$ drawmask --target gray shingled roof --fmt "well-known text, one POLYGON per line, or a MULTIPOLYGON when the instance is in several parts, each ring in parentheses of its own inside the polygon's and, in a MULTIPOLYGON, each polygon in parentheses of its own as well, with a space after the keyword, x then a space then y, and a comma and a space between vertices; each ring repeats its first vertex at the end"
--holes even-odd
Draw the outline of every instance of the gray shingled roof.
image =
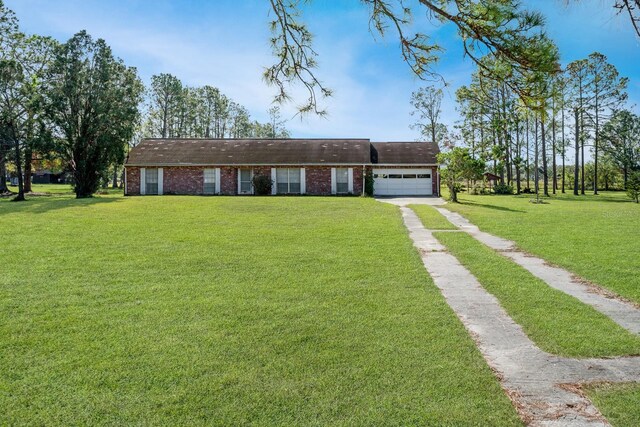
POLYGON ((437 164, 437 155, 439 151, 437 144, 428 142, 371 142, 371 163, 376 164, 437 164))
POLYGON ((370 164, 370 144, 368 139, 146 139, 130 151, 127 164, 131 166, 208 165, 305 164, 370 164))
POLYGON ((127 166, 154 166, 223 165, 259 165, 348 164, 352 165, 367 164, 437 164, 436 156, 439 152, 437 145, 425 142, 371 142, 367 139, 145 139, 129 153, 127 166))

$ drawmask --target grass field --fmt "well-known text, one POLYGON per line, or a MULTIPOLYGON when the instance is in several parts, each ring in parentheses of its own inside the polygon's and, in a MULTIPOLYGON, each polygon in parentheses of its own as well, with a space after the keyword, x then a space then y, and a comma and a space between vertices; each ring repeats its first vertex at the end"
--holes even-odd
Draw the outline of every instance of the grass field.
POLYGON ((562 292, 552 288, 512 261, 479 242, 466 233, 448 233, 442 232, 434 234, 447 248, 479 281, 485 289, 494 295, 512 318, 523 327, 526 334, 542 349, 553 354, 571 357, 601 357, 627 355, 640 355, 640 337, 627 331, 593 308, 562 292))
POLYGON ((65 425, 89 424, 348 425, 521 425, 521 421, 466 331, 429 278, 403 227, 397 207, 362 198, 126 197, 113 195, 78 201, 69 196, 35 197, 23 204, 0 200, 0 222, 3 232, 3 263, 0 275, 0 424, 65 425))
POLYGON ((585 391, 587 395, 614 427, 638 427, 640 420, 640 384, 637 383, 633 384, 603 384, 586 387, 585 391))
MULTIPOLYGON (((74 194, 72 186, 68 184, 32 184, 32 191, 36 196, 33 197, 39 197, 44 195, 57 196, 71 195, 74 194)), ((122 194, 123 190, 119 189, 114 189, 110 187, 107 189, 101 189, 99 193, 112 194, 122 194)), ((8 187, 11 192, 16 193, 18 192, 18 187, 9 185, 8 187)), ((31 196, 27 193, 27 198, 31 196)))
POLYGON ((572 195, 559 195, 547 200, 548 204, 533 204, 529 202, 532 196, 472 196, 460 193, 460 204, 448 204, 445 208, 461 213, 483 230, 517 242, 519 247, 552 263, 566 268, 582 277, 640 304, 640 260, 639 254, 640 205, 631 202, 624 193, 603 193, 597 196, 589 195, 577 197, 572 195))

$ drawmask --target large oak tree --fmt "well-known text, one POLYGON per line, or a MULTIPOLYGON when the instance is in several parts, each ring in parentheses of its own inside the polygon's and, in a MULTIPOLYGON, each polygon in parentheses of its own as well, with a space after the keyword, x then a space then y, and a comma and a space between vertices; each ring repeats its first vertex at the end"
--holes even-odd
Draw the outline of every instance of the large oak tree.
MULTIPOLYGON (((18 194, 14 200, 21 201, 25 199, 25 192, 30 191, 32 153, 43 141, 49 139, 50 132, 43 109, 43 98, 46 69, 49 65, 56 43, 51 38, 39 36, 28 36, 19 31, 17 19, 0 1, 0 144, 1 180, 4 185, 5 169, 4 165, 7 160, 13 160, 18 178, 18 194)), ((0 192, 5 189, 0 186, 0 192)))
POLYGON ((47 113, 61 135, 59 153, 68 164, 73 175, 76 198, 90 197, 99 189, 101 179, 110 166, 122 160, 125 152, 124 147, 133 135, 138 117, 138 105, 141 101, 143 89, 135 68, 128 67, 119 59, 115 58, 104 40, 94 40, 83 30, 75 35, 58 49, 49 72, 49 85, 47 89, 47 113))

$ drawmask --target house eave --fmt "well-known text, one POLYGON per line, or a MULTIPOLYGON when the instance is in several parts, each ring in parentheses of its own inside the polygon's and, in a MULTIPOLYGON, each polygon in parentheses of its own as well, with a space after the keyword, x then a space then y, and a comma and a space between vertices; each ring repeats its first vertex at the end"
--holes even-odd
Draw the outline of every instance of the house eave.
POLYGON ((439 165, 434 163, 376 163, 374 164, 370 164, 371 166, 375 168, 384 167, 412 167, 410 168, 417 167, 439 167, 439 165))
POLYGON ((307 163, 299 162, 297 163, 143 163, 131 163, 125 164, 125 167, 223 167, 260 166, 274 166, 272 167, 285 166, 352 166, 357 165, 370 166, 371 164, 366 162, 328 163, 307 163))

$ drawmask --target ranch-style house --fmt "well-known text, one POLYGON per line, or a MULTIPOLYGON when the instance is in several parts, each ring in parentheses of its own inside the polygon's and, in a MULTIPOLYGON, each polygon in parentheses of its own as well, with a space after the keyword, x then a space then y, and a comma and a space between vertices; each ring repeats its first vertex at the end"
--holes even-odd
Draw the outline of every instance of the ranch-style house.
POLYGON ((436 157, 439 151, 436 144, 428 142, 372 142, 367 139, 145 139, 130 151, 125 167, 125 195, 250 195, 254 193, 252 178, 256 175, 266 175, 273 181, 272 194, 338 195, 343 194, 361 195, 364 191, 365 172, 371 168, 374 179, 374 196, 439 196, 439 171, 436 157))

